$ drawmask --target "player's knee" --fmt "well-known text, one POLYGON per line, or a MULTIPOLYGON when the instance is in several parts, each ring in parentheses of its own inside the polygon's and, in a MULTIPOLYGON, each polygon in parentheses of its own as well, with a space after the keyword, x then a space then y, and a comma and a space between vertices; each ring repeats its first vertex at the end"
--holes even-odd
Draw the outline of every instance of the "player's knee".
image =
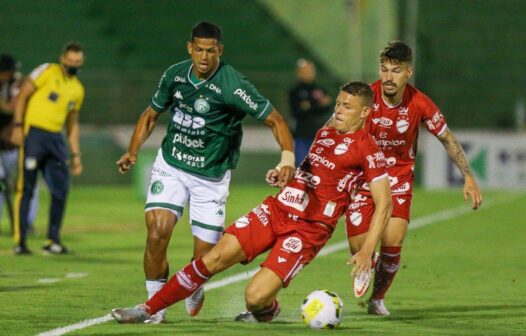
POLYGON ((265 308, 270 300, 269 296, 262 290, 256 286, 248 286, 245 291, 245 298, 247 310, 252 311, 257 311, 265 308))

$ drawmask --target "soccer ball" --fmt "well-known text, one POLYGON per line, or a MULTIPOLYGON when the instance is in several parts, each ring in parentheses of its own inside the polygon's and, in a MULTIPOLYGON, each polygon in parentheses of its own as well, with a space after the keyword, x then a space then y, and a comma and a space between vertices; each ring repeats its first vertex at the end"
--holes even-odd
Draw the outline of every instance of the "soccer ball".
POLYGON ((337 294, 328 290, 315 290, 306 297, 301 307, 302 317, 305 324, 309 327, 315 329, 332 329, 340 325, 343 319, 343 302, 337 294))

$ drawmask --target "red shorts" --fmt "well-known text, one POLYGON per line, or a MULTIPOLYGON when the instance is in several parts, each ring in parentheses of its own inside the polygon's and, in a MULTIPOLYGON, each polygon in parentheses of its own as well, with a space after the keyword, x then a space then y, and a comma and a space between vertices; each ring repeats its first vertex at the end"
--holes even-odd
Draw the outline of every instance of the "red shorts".
POLYGON ((260 266, 270 269, 280 277, 286 287, 298 272, 313 259, 331 237, 332 229, 318 222, 307 221, 292 215, 277 206, 275 197, 268 197, 263 203, 228 227, 225 232, 236 236, 247 258, 247 263, 266 251, 272 250, 260 266))
MULTIPOLYGON (((354 198, 345 214, 347 237, 353 237, 368 232, 369 228, 375 208, 373 200, 369 192, 364 193, 360 191, 354 198)), ((408 221, 410 220, 410 210, 412 202, 412 197, 413 183, 412 178, 398 183, 392 187, 392 197, 393 209, 391 217, 397 217, 405 219, 408 221)))

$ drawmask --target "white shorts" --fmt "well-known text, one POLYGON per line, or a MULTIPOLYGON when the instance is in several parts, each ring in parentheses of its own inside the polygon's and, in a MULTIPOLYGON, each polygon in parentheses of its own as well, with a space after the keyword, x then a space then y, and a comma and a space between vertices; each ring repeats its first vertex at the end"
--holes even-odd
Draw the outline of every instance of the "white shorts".
POLYGON ((227 171, 221 179, 215 179, 193 175, 185 172, 168 164, 163 158, 161 149, 159 149, 157 157, 152 169, 151 180, 145 207, 145 212, 155 209, 165 209, 173 212, 180 218, 188 201, 189 201, 189 216, 193 235, 206 242, 214 244, 218 242, 224 229, 225 217, 225 205, 229 192, 229 187, 231 172, 227 171))

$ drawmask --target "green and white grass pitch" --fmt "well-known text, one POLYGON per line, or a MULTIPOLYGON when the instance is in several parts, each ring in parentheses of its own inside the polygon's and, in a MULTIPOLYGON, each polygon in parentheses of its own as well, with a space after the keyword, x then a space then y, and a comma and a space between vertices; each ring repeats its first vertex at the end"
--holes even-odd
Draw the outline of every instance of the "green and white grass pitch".
MULTIPOLYGON (((526 196, 509 192, 486 192, 484 205, 478 212, 452 213, 441 220, 431 216, 430 225, 409 231, 402 257, 402 266, 386 302, 392 316, 384 318, 367 315, 359 300, 352 297, 346 249, 318 258, 299 274, 290 287, 279 294, 283 312, 272 324, 241 324, 232 322, 234 316, 244 309, 243 291, 247 280, 207 292, 205 306, 197 318, 188 317, 181 302, 169 309, 167 325, 118 325, 114 320, 67 333, 73 335, 269 335, 313 334, 302 324, 299 309, 303 298, 314 289, 325 288, 336 291, 345 303, 345 317, 340 329, 322 333, 353 335, 526 335, 526 271, 524 266, 526 231, 525 213, 526 196)), ((49 257, 40 255, 46 224, 48 198, 44 192, 36 233, 28 242, 35 255, 13 257, 5 217, 0 238, 0 335, 33 335, 106 315, 114 307, 131 306, 145 299, 142 259, 145 237, 142 200, 133 195, 131 187, 97 187, 75 186, 70 196, 63 234, 65 244, 74 251, 73 255, 49 257)), ((460 191, 427 192, 416 190, 413 208, 414 224, 421 218, 463 205, 460 191)), ((256 205, 274 190, 258 186, 232 186, 228 206, 228 221, 233 221, 256 205)), ((186 215, 175 229, 169 252, 172 274, 190 260, 191 240, 186 215)), ((236 266, 212 280, 217 280, 257 267, 257 261, 247 266, 236 266)), ((342 224, 328 245, 340 242, 345 238, 342 224)))

